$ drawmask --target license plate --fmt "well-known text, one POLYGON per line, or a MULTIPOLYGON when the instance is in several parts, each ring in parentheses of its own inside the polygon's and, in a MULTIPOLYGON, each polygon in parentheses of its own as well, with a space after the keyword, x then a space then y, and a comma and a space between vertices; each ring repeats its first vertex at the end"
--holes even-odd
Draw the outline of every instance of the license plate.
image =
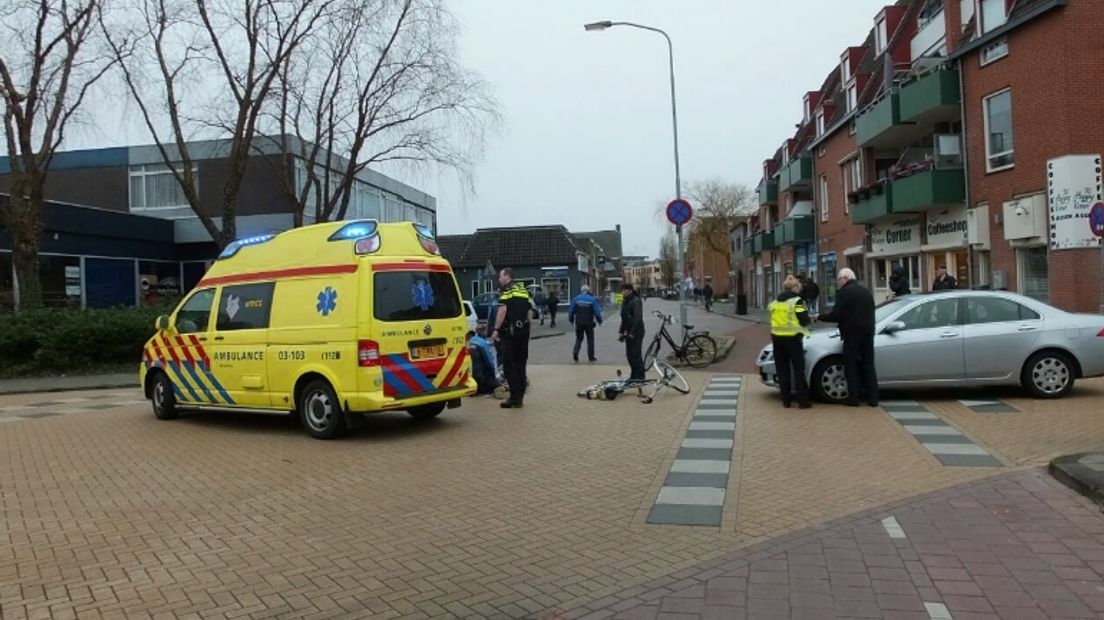
POLYGON ((444 357, 446 354, 446 350, 444 345, 432 345, 430 346, 425 346, 415 347, 413 350, 414 357, 419 358, 431 358, 444 357))

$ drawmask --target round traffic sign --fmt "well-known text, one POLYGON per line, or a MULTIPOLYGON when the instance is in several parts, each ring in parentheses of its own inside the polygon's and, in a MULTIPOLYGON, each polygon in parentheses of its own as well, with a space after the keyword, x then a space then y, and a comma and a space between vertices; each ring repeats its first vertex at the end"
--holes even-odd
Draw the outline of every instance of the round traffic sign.
POLYGON ((1097 202, 1091 209, 1089 215, 1089 221, 1092 232, 1098 237, 1104 237, 1104 202, 1097 202))
POLYGON ((686 224, 692 217, 693 210, 689 202, 683 199, 675 199, 668 204, 666 208, 666 217, 673 225, 680 226, 686 224))

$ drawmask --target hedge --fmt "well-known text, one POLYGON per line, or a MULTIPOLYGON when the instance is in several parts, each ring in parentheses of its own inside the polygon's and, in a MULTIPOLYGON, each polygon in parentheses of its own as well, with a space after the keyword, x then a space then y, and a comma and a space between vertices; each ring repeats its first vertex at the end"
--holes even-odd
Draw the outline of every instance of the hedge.
POLYGON ((96 310, 45 309, 0 315, 0 362, 4 375, 79 370, 114 364, 140 363, 143 344, 155 333, 155 319, 160 314, 167 314, 170 309, 159 307, 142 307, 96 310))

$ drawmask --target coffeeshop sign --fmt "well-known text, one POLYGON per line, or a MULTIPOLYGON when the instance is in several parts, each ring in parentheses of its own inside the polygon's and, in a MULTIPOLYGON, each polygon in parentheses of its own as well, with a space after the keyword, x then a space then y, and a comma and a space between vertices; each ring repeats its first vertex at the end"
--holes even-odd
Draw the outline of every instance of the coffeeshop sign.
POLYGON ((968 225, 965 205, 943 211, 933 211, 928 213, 926 225, 927 241, 927 247, 931 249, 958 247, 963 247, 967 245, 968 233, 968 225))
POLYGON ((919 253, 921 246, 921 234, 919 218, 909 218, 871 226, 871 255, 876 256, 890 256, 919 253))

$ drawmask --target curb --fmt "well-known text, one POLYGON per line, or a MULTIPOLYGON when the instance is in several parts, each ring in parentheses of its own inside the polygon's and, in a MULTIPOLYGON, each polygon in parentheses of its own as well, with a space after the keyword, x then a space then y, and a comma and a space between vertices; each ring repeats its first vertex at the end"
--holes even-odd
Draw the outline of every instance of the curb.
POLYGON ((126 388, 140 388, 138 381, 132 381, 130 382, 100 383, 81 386, 52 386, 37 388, 26 388, 4 389, 0 388, 0 396, 28 394, 102 390, 126 388))
POLYGON ((1060 482, 1088 498, 1104 509, 1104 472, 1097 471, 1081 462, 1084 457, 1095 456, 1104 460, 1104 453, 1096 452, 1087 452, 1063 456, 1053 459, 1048 466, 1048 472, 1060 482))

